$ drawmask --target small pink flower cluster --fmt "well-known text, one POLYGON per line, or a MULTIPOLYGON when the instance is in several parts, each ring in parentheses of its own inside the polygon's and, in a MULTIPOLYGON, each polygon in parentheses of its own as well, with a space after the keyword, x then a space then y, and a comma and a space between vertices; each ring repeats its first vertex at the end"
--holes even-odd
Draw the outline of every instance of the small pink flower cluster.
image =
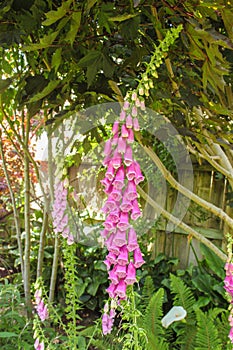
POLYGON ((44 350, 44 343, 42 340, 41 344, 38 337, 35 341, 34 346, 35 350, 44 350))
MULTIPOLYGON (((224 280, 224 287, 227 292, 231 298, 231 306, 232 306, 233 302, 233 264, 228 262, 225 266, 226 274, 226 276, 224 280)), ((232 343, 233 343, 233 308, 231 307, 230 313, 229 318, 229 323, 231 327, 229 334, 229 337, 232 343)))
MULTIPOLYGON (((106 215, 106 219, 104 223, 104 229, 101 234, 105 240, 105 244, 109 252, 106 258, 105 263, 107 267, 111 283, 107 290, 110 298, 126 299, 126 286, 136 283, 136 269, 140 267, 144 262, 140 249, 138 245, 136 233, 129 220, 137 220, 141 215, 141 211, 139 207, 138 200, 137 186, 144 178, 141 172, 139 163, 133 157, 132 144, 134 141, 134 131, 139 131, 139 125, 137 117, 137 107, 144 109, 144 101, 140 101, 134 92, 131 99, 135 102, 132 108, 127 100, 120 114, 119 120, 115 121, 112 128, 112 137, 106 142, 104 150, 105 157, 104 164, 107 168, 105 177, 102 181, 105 191, 108 196, 107 201, 102 209, 106 215)), ((105 313, 103 319, 103 332, 107 334, 111 331, 114 317, 105 313)))
POLYGON ((65 181, 58 181, 55 185, 55 198, 53 206, 52 215, 54 228, 54 232, 58 234, 58 233, 62 233, 63 238, 67 239, 67 243, 70 244, 68 245, 73 244, 74 240, 73 236, 70 232, 69 226, 68 223, 68 214, 66 213, 67 203, 67 197, 68 191, 66 186, 65 185, 65 181))
POLYGON ((111 333, 114 322, 114 320, 116 313, 116 305, 114 302, 114 300, 111 301, 111 307, 109 311, 109 307, 108 303, 105 304, 103 317, 102 318, 102 327, 103 333, 104 335, 109 334, 111 333))
POLYGON ((35 295, 36 308, 38 315, 43 323, 47 318, 48 320, 49 315, 47 305, 45 305, 43 299, 41 299, 42 293, 41 289, 36 290, 34 297, 35 295))

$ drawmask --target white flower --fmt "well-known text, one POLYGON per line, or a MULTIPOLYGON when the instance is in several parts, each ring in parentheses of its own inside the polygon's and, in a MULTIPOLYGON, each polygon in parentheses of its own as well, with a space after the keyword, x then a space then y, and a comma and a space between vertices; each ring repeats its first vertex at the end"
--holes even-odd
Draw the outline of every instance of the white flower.
POLYGON ((173 306, 170 311, 165 315, 161 321, 163 327, 168 328, 170 324, 171 324, 175 321, 179 321, 184 319, 185 318, 187 314, 186 310, 183 307, 179 306, 173 306))

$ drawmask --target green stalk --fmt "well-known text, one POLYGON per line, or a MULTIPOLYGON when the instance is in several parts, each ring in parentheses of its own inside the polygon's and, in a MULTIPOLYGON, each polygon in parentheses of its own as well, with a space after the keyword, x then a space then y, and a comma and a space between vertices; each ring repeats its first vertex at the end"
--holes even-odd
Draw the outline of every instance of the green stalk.
POLYGON ((48 228, 48 215, 46 209, 44 209, 43 216, 43 220, 42 227, 40 235, 39 250, 38 254, 37 271, 37 279, 42 276, 42 271, 44 255, 44 250, 46 233, 48 228))

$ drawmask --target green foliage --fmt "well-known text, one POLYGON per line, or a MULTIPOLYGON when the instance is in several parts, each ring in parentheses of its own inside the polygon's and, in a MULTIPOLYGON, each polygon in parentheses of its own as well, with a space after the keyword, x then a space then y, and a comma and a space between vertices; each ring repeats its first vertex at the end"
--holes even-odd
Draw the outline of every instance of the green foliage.
POLYGON ((214 324, 214 320, 211 316, 211 313, 206 314, 200 310, 196 310, 197 319, 197 323, 198 331, 196 337, 196 345, 195 349, 198 350, 209 350, 213 349, 220 350, 222 349, 221 344, 218 333, 218 331, 214 324))

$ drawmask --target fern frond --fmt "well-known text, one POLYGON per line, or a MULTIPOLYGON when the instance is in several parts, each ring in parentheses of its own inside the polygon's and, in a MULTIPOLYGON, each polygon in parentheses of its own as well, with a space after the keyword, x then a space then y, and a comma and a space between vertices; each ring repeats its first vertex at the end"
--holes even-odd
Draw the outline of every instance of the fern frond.
POLYGON ((142 289, 141 297, 140 310, 145 310, 149 303, 149 302, 153 295, 155 291, 154 283, 152 277, 148 275, 149 276, 146 276, 143 288, 142 289))
POLYGON ((207 313, 205 313, 198 309, 197 311, 196 309, 197 322, 198 330, 197 328, 196 341, 196 345, 195 350, 221 350, 222 348, 219 337, 217 328, 215 325, 213 320, 209 317, 207 313))
POLYGON ((149 333, 147 334, 151 333, 156 337, 158 337, 165 333, 161 323, 161 318, 163 314, 162 308, 164 296, 164 291, 161 287, 152 297, 150 300, 148 305, 146 309, 144 320, 144 324, 145 330, 149 333))
POLYGON ((175 307, 176 306, 182 306, 187 312, 187 321, 188 321, 195 318, 193 307, 193 306, 196 301, 192 292, 190 288, 178 277, 172 274, 170 274, 171 284, 171 293, 174 294, 174 298, 173 298, 175 307))

